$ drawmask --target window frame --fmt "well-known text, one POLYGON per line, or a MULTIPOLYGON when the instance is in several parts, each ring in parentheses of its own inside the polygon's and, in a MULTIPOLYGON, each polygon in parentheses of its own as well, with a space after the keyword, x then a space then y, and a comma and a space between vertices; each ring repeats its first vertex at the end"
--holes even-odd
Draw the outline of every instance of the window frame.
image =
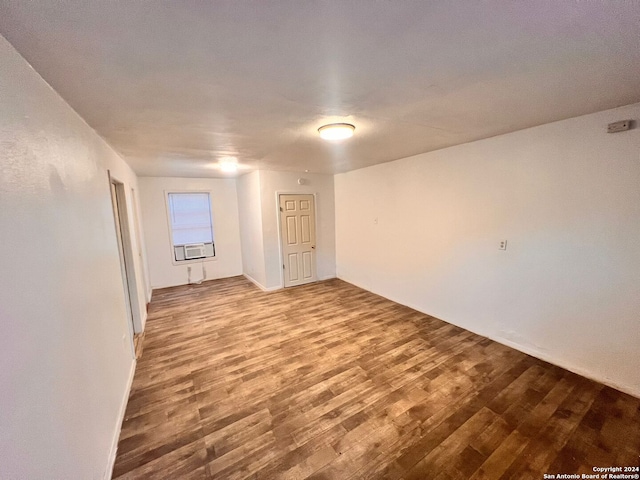
POLYGON ((216 232, 214 219, 213 196, 211 190, 203 190, 199 189, 195 190, 172 189, 164 191, 165 207, 165 212, 167 224, 168 244, 171 261, 172 265, 177 266, 198 263, 216 261, 218 257, 216 241, 216 232), (209 199, 209 205, 210 219, 212 234, 212 241, 214 248, 214 256, 185 260, 176 260, 175 255, 175 247, 173 243, 173 234, 171 216, 171 206, 169 198, 170 194, 207 194, 209 199))

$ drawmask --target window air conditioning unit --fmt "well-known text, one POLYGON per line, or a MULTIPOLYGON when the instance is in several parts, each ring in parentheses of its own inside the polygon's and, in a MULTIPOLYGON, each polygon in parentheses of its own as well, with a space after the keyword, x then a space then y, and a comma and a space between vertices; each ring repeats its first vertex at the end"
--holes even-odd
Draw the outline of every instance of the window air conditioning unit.
POLYGON ((205 246, 203 242, 198 244, 184 245, 185 260, 205 257, 205 246))

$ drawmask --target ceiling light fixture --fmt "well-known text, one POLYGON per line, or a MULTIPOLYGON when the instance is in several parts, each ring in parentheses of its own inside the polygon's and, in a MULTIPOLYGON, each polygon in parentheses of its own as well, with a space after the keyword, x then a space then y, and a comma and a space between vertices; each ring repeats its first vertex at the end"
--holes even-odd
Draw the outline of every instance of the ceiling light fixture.
POLYGON ((236 172, 238 169, 238 163, 237 158, 233 157, 225 157, 221 159, 220 158, 219 164, 221 171, 226 172, 236 172))
POLYGON ((319 128, 318 131, 322 139, 329 140, 339 140, 346 139, 352 137, 355 129, 354 125, 346 123, 335 123, 331 124, 325 125, 319 128))

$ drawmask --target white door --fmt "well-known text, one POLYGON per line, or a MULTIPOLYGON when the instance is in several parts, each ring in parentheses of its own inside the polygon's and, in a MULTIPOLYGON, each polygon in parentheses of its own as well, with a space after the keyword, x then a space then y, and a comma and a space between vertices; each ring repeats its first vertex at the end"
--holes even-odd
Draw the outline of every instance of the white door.
POLYGON ((279 197, 280 218, 281 222, 281 235, 283 258, 284 286, 289 287, 317 281, 316 268, 316 259, 315 250, 316 246, 315 227, 315 204, 313 195, 292 195, 286 194, 279 197))

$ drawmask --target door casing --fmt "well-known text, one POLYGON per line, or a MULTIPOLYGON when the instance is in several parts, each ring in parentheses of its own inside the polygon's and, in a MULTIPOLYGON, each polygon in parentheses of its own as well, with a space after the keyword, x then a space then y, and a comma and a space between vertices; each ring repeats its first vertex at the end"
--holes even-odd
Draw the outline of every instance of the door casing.
POLYGON ((314 247, 312 257, 313 278, 306 282, 295 285, 301 285, 314 282, 318 280, 317 267, 317 254, 318 250, 317 245, 317 196, 315 193, 283 191, 276 191, 276 209, 279 243, 280 267, 280 284, 281 288, 287 287, 285 280, 285 269, 281 267, 285 264, 284 251, 284 239, 282 231, 282 217, 280 209, 281 200, 281 196, 292 195, 300 195, 312 197, 313 201, 313 223, 314 235, 315 237, 313 243, 314 247))
POLYGON ((135 359, 135 349, 133 339, 136 330, 136 315, 139 311, 138 304, 137 287, 130 229, 126 196, 126 190, 124 184, 111 176, 110 172, 108 172, 109 180, 109 185, 113 209, 116 240, 118 244, 118 253, 120 257, 121 270, 125 300, 125 304, 127 315, 127 324, 129 335, 129 342, 132 350, 132 354, 135 359))

